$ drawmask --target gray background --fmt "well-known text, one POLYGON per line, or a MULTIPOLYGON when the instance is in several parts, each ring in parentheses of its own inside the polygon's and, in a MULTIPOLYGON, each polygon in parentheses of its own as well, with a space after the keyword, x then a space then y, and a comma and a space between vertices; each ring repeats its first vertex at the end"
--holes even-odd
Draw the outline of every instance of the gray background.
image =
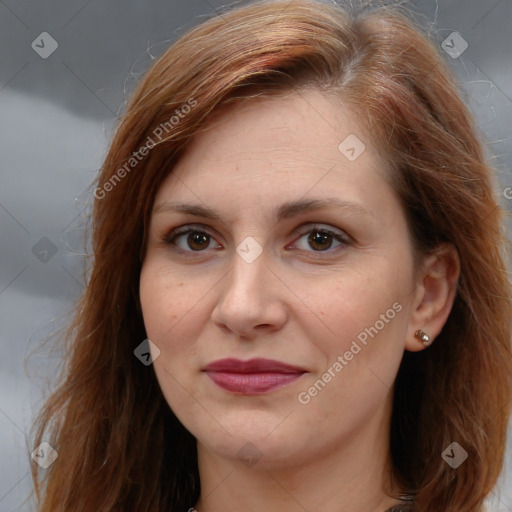
MULTIPOLYGON (((118 113, 140 75, 157 56, 188 28, 212 16, 225 2, 210 0, 101 1, 97 0, 0 0, 0 262, 0 453, 0 511, 33 510, 24 500, 31 488, 28 460, 33 447, 28 444, 27 435, 47 382, 59 360, 59 353, 40 346, 45 337, 68 320, 70 311, 83 288, 84 248, 82 243, 85 215, 91 202, 90 185, 102 162, 118 113), (49 51, 50 41, 42 32, 48 32, 59 45, 54 53, 44 59, 31 46, 33 41, 49 51)), ((512 207, 512 192, 505 193, 511 184, 512 56, 512 0, 419 0, 406 4, 423 15, 424 22, 439 46, 454 31, 459 32, 469 46, 457 59, 444 54, 460 78, 464 92, 484 137, 489 155, 496 168, 499 183, 497 193, 508 210, 512 207)), ((506 470, 500 482, 501 495, 492 492, 492 511, 512 511, 512 447, 509 439, 506 470)))

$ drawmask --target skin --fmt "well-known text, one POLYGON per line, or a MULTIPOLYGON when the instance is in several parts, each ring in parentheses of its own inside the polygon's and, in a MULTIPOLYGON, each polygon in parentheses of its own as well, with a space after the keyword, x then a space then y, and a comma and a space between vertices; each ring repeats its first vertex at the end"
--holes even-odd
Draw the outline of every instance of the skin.
POLYGON ((413 333, 421 328, 434 339, 443 327, 452 306, 459 269, 456 251, 447 244, 414 268, 412 245, 401 203, 385 179, 388 169, 357 122, 357 116, 332 98, 312 88, 276 98, 252 99, 223 111, 211 128, 199 134, 159 189, 154 204, 146 253, 140 277, 140 295, 147 336, 161 351, 153 366, 168 405, 197 440, 202 495, 193 507, 200 512, 233 510, 335 512, 380 511, 398 502, 384 493, 385 476, 389 473, 389 426, 394 382, 404 350, 426 349, 413 333), (216 386, 200 368, 225 356, 246 360, 257 356, 274 359, 305 368, 308 372, 286 387, 255 396, 230 393, 216 386), (361 210, 332 206, 276 221, 273 209, 290 200, 334 197, 357 204, 361 210), (398 302, 401 308, 374 336, 338 373, 332 365, 349 350, 353 341, 398 302), (201 204, 218 212, 220 221, 162 208, 169 201, 201 204), (354 132, 367 148, 351 162, 337 146, 354 132), (170 230, 190 224, 211 237, 195 239, 182 235, 169 244, 164 241, 170 230), (250 236, 262 247, 262 253, 250 264, 235 251, 250 236), (309 390, 330 367, 335 376, 306 404, 299 402, 298 394, 309 390), (330 236, 315 245, 314 234, 327 228, 344 237, 345 244, 330 236), (238 454, 248 441, 255 456, 250 463, 238 454))

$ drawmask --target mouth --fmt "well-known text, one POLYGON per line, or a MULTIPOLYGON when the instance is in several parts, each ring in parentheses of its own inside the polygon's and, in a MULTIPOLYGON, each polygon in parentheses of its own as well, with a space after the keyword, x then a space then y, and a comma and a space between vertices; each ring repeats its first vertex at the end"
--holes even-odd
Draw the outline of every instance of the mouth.
POLYGON ((274 360, 257 358, 246 361, 230 358, 228 359, 222 359, 209 364, 203 370, 216 385, 225 390, 236 394, 247 395, 255 395, 269 392, 283 387, 290 384, 298 379, 308 371, 303 368, 274 360))

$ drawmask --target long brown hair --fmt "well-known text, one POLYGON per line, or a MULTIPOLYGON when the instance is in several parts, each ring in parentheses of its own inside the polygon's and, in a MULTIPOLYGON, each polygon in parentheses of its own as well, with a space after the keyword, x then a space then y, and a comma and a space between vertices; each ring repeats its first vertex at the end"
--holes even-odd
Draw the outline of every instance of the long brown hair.
POLYGON ((455 303, 443 331, 429 350, 405 353, 396 381, 390 443, 396 489, 414 495, 418 512, 478 511, 501 473, 512 395, 511 296, 505 263, 506 240, 501 209, 494 196, 495 185, 472 119, 460 95, 456 81, 440 54, 420 29, 396 8, 343 8, 316 0, 276 0, 247 5, 216 16, 185 34, 155 62, 130 98, 96 183, 92 225, 92 256, 90 276, 72 325, 63 338, 68 348, 58 386, 46 402, 34 428, 34 446, 47 440, 60 455, 43 473, 34 462, 32 470, 40 512, 152 511, 184 511, 196 504, 200 491, 195 440, 174 416, 162 394, 153 370, 134 357, 134 349, 146 338, 137 291, 150 214, 156 192, 192 139, 226 103, 314 86, 356 108, 368 136, 393 168, 392 183, 403 203, 418 255, 427 254, 443 241, 456 245, 462 265, 455 303), (467 451, 468 459, 455 470, 440 455, 454 441, 467 451))

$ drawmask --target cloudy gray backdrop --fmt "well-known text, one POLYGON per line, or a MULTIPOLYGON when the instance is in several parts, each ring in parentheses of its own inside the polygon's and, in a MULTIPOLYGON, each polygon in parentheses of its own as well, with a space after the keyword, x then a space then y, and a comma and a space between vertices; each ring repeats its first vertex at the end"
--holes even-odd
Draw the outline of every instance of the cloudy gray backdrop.
MULTIPOLYGON (((33 510, 33 506, 24 501, 31 488, 28 459, 32 450, 27 438, 33 416, 40 404, 45 376, 51 376, 59 355, 38 347, 41 340, 69 319, 69 312, 82 289, 84 218, 91 200, 90 185, 100 166, 119 111, 140 75, 157 55, 188 28, 210 17, 226 3, 218 0, 109 0, 0 0, 0 349, 0 512, 33 510), (29 379, 23 364, 29 353, 33 354, 28 363, 29 379)), ((512 2, 508 0, 418 0, 407 3, 422 15, 435 41, 453 55, 444 54, 459 76, 469 103, 486 138, 488 151, 498 172, 500 197, 511 184, 512 68, 512 2), (462 35, 448 46, 443 41, 455 31, 462 35)), ((492 499, 493 511, 512 511, 512 458, 510 441, 506 471, 492 499)), ((512 192, 501 199, 508 210, 512 207, 512 192)))

